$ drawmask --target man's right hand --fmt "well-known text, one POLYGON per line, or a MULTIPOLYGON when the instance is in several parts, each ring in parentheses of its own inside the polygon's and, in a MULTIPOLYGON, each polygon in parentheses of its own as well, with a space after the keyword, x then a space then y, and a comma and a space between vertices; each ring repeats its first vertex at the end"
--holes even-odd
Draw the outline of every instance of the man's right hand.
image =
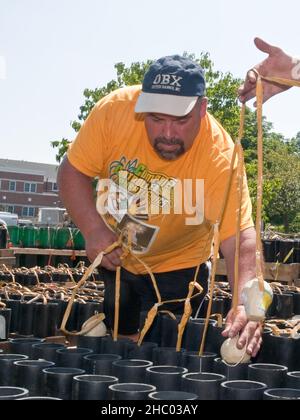
MULTIPOLYGON (((86 243, 86 249, 87 255, 90 261, 93 262, 99 254, 100 252, 105 250, 119 239, 116 234, 115 234, 105 226, 100 229, 94 230, 89 233, 85 239, 86 243)), ((121 257, 123 253, 122 249, 119 247, 110 253, 104 256, 101 265, 105 268, 111 271, 116 271, 117 267, 122 265, 121 257)))
MULTIPOLYGON (((259 64, 254 67, 261 76, 282 78, 292 80, 300 79, 300 61, 286 54, 284 51, 277 47, 271 45, 259 38, 256 38, 254 42, 257 48, 263 52, 269 54, 269 57, 259 64)), ((255 97, 256 93, 256 84, 257 74, 251 69, 247 74, 245 82, 240 88, 238 92, 240 101, 244 103, 255 97)), ((263 80, 264 94, 264 103, 266 101, 275 95, 289 89, 289 87, 282 85, 269 82, 263 80)))

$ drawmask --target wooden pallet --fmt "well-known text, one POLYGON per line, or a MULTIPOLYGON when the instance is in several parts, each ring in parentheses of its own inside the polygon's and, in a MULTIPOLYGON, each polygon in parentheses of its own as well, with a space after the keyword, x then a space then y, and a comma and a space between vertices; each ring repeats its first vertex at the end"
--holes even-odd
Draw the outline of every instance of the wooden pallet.
POLYGON ((42 255, 63 256, 70 256, 70 257, 74 255, 80 257, 85 257, 86 255, 86 251, 63 250, 53 249, 48 249, 28 248, 11 248, 12 252, 13 251, 14 255, 42 255))
POLYGON ((10 249, 1 249, 0 252, 0 266, 3 264, 10 268, 14 267, 16 264, 16 259, 12 250, 10 249))
POLYGON ((10 249, 0 249, 0 257, 12 257, 14 255, 12 250, 10 249))
MULTIPOLYGON (((300 277, 300 264, 283 264, 269 263, 265 263, 265 267, 264 276, 265 279, 271 281, 276 281, 286 283, 289 285, 295 284, 300 277)), ((226 265, 224 260, 219 259, 217 266, 217 275, 223 276, 227 275, 226 265)))
POLYGON ((265 278, 268 280, 283 282, 285 282, 289 284, 289 285, 293 285, 298 278, 299 278, 300 270, 300 264, 266 264, 265 271, 265 278))

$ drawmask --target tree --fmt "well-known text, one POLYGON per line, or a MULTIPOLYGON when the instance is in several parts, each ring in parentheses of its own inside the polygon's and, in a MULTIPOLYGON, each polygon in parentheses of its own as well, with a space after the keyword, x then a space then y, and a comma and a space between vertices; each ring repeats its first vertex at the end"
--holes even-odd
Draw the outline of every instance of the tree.
POLYGON ((296 154, 299 158, 300 156, 300 132, 298 132, 295 138, 292 138, 288 144, 289 150, 290 152, 296 154))
POLYGON ((297 227, 295 225, 292 230, 291 226, 300 215, 300 160, 296 153, 292 154, 289 150, 289 144, 282 143, 281 145, 277 144, 277 148, 269 151, 267 174, 268 179, 271 179, 276 186, 272 199, 270 201, 268 208, 268 214, 270 219, 284 225, 285 232, 288 233, 297 227))

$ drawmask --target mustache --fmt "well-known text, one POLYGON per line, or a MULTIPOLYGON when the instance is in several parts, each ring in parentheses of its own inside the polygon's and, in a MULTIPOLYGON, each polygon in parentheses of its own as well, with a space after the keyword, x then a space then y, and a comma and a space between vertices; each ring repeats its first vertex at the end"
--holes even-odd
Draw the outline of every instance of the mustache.
POLYGON ((183 147, 184 147, 184 142, 180 139, 177 138, 167 139, 163 137, 160 137, 155 139, 155 146, 159 145, 160 144, 169 145, 167 146, 179 145, 183 147))

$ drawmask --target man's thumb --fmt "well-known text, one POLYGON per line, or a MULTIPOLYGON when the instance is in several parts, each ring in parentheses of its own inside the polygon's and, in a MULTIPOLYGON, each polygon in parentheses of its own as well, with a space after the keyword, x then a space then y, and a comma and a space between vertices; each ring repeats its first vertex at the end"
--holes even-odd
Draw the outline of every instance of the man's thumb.
POLYGON ((273 46, 269 44, 263 40, 259 38, 255 38, 254 42, 257 48, 263 52, 268 53, 266 54, 271 54, 276 47, 273 46))

